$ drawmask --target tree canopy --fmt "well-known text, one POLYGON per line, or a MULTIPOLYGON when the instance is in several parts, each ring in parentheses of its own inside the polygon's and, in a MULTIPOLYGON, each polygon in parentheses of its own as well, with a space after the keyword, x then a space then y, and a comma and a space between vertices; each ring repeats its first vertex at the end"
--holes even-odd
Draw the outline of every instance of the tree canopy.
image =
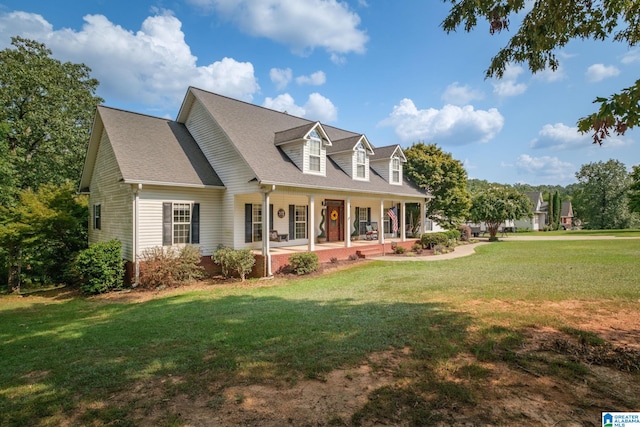
MULTIPOLYGON (((536 0, 532 2, 523 0, 443 0, 452 4, 450 12, 441 25, 448 34, 461 26, 469 33, 477 24, 479 19, 486 19, 491 34, 509 29, 511 17, 531 6, 517 31, 511 38, 508 44, 493 57, 486 72, 486 77, 502 77, 509 63, 525 63, 533 73, 549 68, 555 71, 560 64, 554 52, 573 39, 611 40, 634 46, 640 41, 640 2, 625 0, 594 1, 590 0, 536 0)), ((582 133, 593 132, 593 142, 600 144, 612 132, 622 136, 628 129, 640 125, 640 79, 633 85, 607 97, 597 97, 594 102, 600 104, 598 111, 578 120, 578 128, 582 133)))
MULTIPOLYGON (((43 44, 19 37, 13 37, 12 47, 0 51, 0 149, 6 157, 0 167, 12 176, 7 179, 15 190, 30 188, 36 190, 45 183, 60 185, 69 180, 76 182, 79 178, 95 110, 102 99, 94 95, 99 82, 90 76, 90 70, 86 65, 60 61, 51 57, 51 51, 43 44)), ((8 188, 0 187, 3 192, 0 199, 5 198, 8 188)))
POLYGON ((485 222, 490 235, 490 240, 497 240, 497 234, 499 226, 506 221, 513 221, 532 216, 531 207, 531 200, 525 195, 512 188, 505 186, 492 186, 479 192, 473 196, 470 214, 472 221, 478 223, 485 222))
POLYGON ((420 186, 428 190, 434 197, 426 206, 426 212, 427 218, 436 221, 445 228, 453 228, 465 221, 468 216, 471 200, 466 187, 467 183, 467 173, 460 161, 454 159, 450 153, 445 153, 435 144, 416 143, 404 151, 407 158, 407 163, 404 170, 408 177, 420 186))
POLYGON ((581 185, 574 197, 574 210, 586 228, 595 229, 620 229, 629 227, 633 218, 628 209, 628 192, 630 182, 626 168, 622 162, 613 159, 606 162, 601 161, 582 165, 581 169, 576 173, 576 177, 581 185))

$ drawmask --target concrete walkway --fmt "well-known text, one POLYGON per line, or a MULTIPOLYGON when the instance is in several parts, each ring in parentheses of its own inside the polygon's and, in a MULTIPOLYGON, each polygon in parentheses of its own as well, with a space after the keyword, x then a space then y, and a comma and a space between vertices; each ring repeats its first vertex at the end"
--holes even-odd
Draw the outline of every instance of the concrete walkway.
POLYGON ((456 247, 454 251, 445 254, 437 255, 422 256, 418 255, 414 256, 389 255, 372 257, 368 259, 387 261, 407 261, 411 262, 420 261, 438 261, 463 257, 471 255, 475 253, 475 248, 481 245, 487 244, 490 242, 479 242, 471 244, 456 247))
MULTIPOLYGON (((439 255, 421 256, 409 256, 389 255, 373 257, 369 259, 388 261, 438 261, 463 257, 471 255, 475 253, 475 248, 482 245, 491 243, 486 239, 477 243, 461 246, 457 246, 453 252, 439 255)), ((611 239, 621 240, 640 239, 640 237, 623 237, 600 235, 586 236, 562 236, 528 235, 516 235, 512 234, 505 237, 499 237, 499 241, 547 241, 570 240, 613 240, 611 239)))

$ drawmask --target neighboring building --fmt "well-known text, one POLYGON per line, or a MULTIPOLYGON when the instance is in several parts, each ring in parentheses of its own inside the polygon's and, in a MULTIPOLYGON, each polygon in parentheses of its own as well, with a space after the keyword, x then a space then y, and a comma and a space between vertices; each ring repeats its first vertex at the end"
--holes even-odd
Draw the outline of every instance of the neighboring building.
POLYGON ((530 218, 525 218, 515 221, 515 227, 518 229, 527 228, 533 231, 538 231, 542 230, 546 223, 548 208, 548 203, 544 201, 542 192, 527 192, 526 195, 531 201, 531 208, 533 216, 530 218))
POLYGON ((197 244, 206 258, 220 245, 237 249, 250 248, 264 258, 264 275, 271 274, 271 248, 306 245, 308 251, 315 251, 318 237, 350 247, 352 238, 365 237, 367 224, 379 226, 377 238, 380 243, 391 236, 405 241, 405 206, 409 203, 419 204, 423 219, 428 194, 404 178, 403 167, 406 159, 400 146, 374 147, 365 135, 341 129, 190 87, 175 121, 101 106, 97 109, 80 185, 81 192, 89 194, 91 221, 89 232, 89 243, 118 239, 123 243, 123 257, 137 266, 141 255, 146 249, 161 246, 197 244))
POLYGON ((570 230, 573 226, 573 216, 574 216, 572 208, 572 203, 569 201, 563 201, 561 205, 561 221, 560 223, 562 228, 566 230, 570 230))

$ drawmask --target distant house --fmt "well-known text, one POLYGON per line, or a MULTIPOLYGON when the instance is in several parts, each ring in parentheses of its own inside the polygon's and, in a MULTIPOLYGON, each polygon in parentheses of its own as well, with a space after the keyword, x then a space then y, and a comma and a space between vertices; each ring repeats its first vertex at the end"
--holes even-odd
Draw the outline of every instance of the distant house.
POLYGON ((569 201, 563 201, 561 205, 561 226, 566 230, 570 230, 573 225, 573 216, 574 216, 572 208, 572 203, 569 201))
POLYGON ((515 227, 519 229, 527 228, 533 231, 540 231, 545 225, 547 221, 548 209, 548 203, 544 201, 542 192, 527 192, 526 195, 531 201, 531 209, 533 216, 530 218, 526 218, 515 221, 515 227))
POLYGON ((102 106, 97 109, 81 180, 80 191, 89 195, 91 221, 89 243, 118 239, 123 243, 123 256, 137 267, 144 250, 152 247, 191 244, 199 245, 203 256, 208 258, 219 245, 237 249, 249 248, 262 258, 264 276, 272 273, 272 249, 305 246, 308 251, 316 251, 319 237, 349 250, 352 238, 365 238, 368 228, 374 227, 381 232, 374 234, 379 244, 392 237, 405 241, 405 208, 408 203, 419 204, 422 219, 429 194, 406 179, 402 170, 406 159, 400 145, 375 147, 364 134, 348 131, 194 88, 189 88, 175 121, 102 106))

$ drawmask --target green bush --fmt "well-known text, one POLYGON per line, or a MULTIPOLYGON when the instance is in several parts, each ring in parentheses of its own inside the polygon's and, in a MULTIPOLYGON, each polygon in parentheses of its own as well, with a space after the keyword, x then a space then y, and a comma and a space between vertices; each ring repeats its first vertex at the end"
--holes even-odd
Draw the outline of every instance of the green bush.
POLYGON ((74 261, 73 270, 74 274, 79 281, 83 292, 94 294, 107 292, 113 290, 122 288, 123 284, 124 266, 124 262, 122 256, 121 242, 117 240, 97 243, 92 245, 88 248, 79 252, 74 261))
POLYGON ((289 257, 289 261, 292 271, 299 275, 307 274, 319 270, 319 261, 318 257, 316 253, 308 252, 303 252, 294 254, 289 257))
POLYGON ((460 231, 456 229, 451 229, 453 230, 447 230, 445 233, 447 236, 449 240, 454 242, 460 240, 461 236, 461 232, 460 231))
POLYGON ((429 249, 433 249, 437 245, 447 246, 449 242, 449 236, 444 232, 437 232, 433 233, 425 233, 421 235, 420 241, 423 247, 429 249))
POLYGON ((402 246, 396 245, 393 249, 394 253, 397 254, 403 254, 406 252, 406 248, 402 246))
POLYGON ((139 286, 146 288, 154 288, 162 286, 173 286, 199 279, 204 278, 204 268, 200 265, 201 257, 200 251, 198 247, 193 245, 186 245, 179 248, 172 246, 167 248, 160 246, 145 249, 142 254, 142 262, 140 268, 139 286))
POLYGON ((219 247, 213 254, 212 258, 215 263, 221 266, 223 276, 227 278, 237 275, 243 281, 252 270, 255 263, 255 258, 252 251, 249 249, 236 250, 224 247, 219 247))

